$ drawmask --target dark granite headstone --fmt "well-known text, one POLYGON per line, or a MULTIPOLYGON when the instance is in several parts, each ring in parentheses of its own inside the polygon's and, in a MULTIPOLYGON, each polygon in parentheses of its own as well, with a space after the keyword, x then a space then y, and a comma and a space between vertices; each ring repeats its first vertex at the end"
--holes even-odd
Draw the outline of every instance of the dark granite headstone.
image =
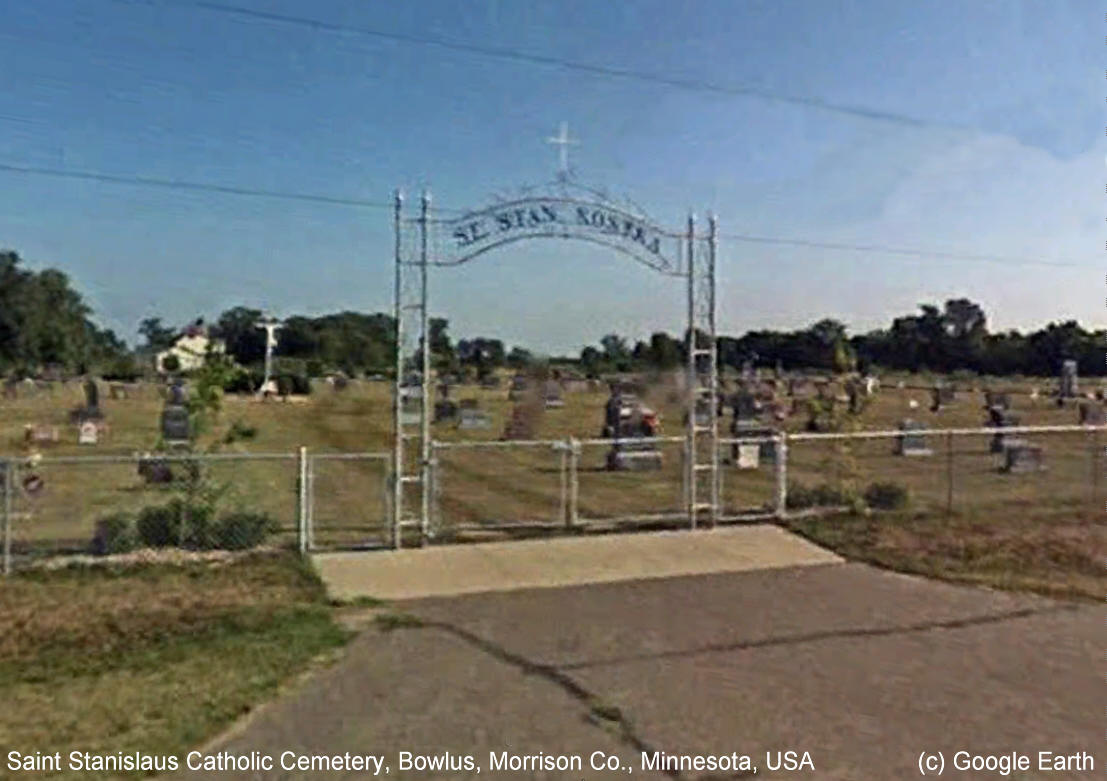
POLYGON ((139 460, 137 469, 138 473, 148 485, 155 485, 168 484, 172 482, 174 478, 170 464, 166 461, 162 459, 144 457, 139 460))
POLYGON ((1080 425, 1085 425, 1100 426, 1107 425, 1107 410, 1102 403, 1097 403, 1089 401, 1080 402, 1079 408, 1079 421, 1080 425))
MULTIPOLYGON (((1021 423, 1019 417, 1003 407, 995 406, 989 409, 987 426, 1001 429, 1015 427, 1021 423)), ((990 453, 1002 453, 1008 444, 1009 434, 998 433, 993 436, 990 445, 990 453)))
POLYGON ((927 446, 926 437, 921 433, 927 430, 927 425, 907 419, 900 422, 899 429, 904 433, 896 438, 896 454, 902 456, 930 456, 934 452, 927 446))
POLYGON ((448 399, 436 401, 435 405, 433 421, 437 423, 455 420, 457 418, 459 407, 454 401, 448 399))
POLYGON ((168 446, 188 444, 191 438, 191 428, 189 412, 187 407, 181 405, 167 404, 163 409, 161 416, 161 428, 162 438, 168 446))
POLYGON ((545 383, 543 392, 545 407, 548 409, 556 409, 564 407, 564 401, 562 397, 562 389, 560 383, 554 380, 550 380, 545 383))
POLYGON ((1001 393, 992 391, 985 391, 985 407, 989 409, 994 408, 999 408, 1005 410, 1009 410, 1011 405, 1010 400, 1010 394, 1005 392, 1001 393))
POLYGON ((1009 473, 1028 473, 1041 471, 1045 470, 1044 451, 1041 446, 1033 445, 1021 439, 1009 439, 1004 450, 1004 463, 1000 470, 1009 473))

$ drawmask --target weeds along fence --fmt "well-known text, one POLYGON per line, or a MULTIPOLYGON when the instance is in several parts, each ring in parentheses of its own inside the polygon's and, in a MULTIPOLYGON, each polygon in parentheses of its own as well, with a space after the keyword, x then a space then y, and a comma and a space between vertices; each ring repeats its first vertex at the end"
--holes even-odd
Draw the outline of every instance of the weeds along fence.
MULTIPOLYGON (((176 547, 201 550, 280 546, 307 551, 387 547, 391 542, 391 455, 379 452, 313 452, 300 448, 291 452, 255 453, 47 456, 32 462, 20 457, 0 458, 3 572, 55 556, 115 553, 143 547, 176 547)), ((738 522, 865 504, 878 510, 908 507, 918 515, 958 514, 971 517, 1098 518, 1103 505, 1102 475, 1107 426, 1023 427, 782 434, 720 440, 719 521, 738 522)), ((649 440, 661 458, 649 471, 609 471, 610 439, 433 442, 431 464, 431 529, 436 541, 479 539, 484 535, 539 534, 685 524, 684 440, 677 436, 649 440)))

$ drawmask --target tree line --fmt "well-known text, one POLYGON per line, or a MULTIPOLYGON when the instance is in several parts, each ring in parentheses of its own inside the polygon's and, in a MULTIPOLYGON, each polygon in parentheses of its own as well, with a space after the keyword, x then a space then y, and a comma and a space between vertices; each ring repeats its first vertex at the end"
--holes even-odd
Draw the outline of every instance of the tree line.
MULTIPOLYGON (((822 319, 805 328, 790 331, 754 330, 739 336, 718 336, 719 366, 740 369, 745 365, 831 372, 885 370, 948 372, 965 371, 994 375, 1056 375, 1063 360, 1074 359, 1082 376, 1107 376, 1107 330, 1088 331, 1073 320, 1053 323, 1032 332, 989 332, 985 311, 976 303, 964 298, 947 300, 943 306, 922 304, 918 312, 898 317, 886 328, 850 336, 846 325, 834 319, 822 319)), ((151 370, 153 354, 171 346, 184 330, 154 317, 143 320, 137 329, 143 341, 133 350, 113 332, 94 323, 91 309, 63 272, 52 268, 36 272, 23 268, 17 252, 0 250, 0 375, 33 377, 51 369, 70 374, 98 373, 106 377, 136 377, 151 370)), ((635 342, 611 333, 572 356, 543 358, 521 346, 508 347, 501 339, 481 336, 452 340, 446 318, 430 318, 429 340, 433 366, 440 371, 481 377, 502 367, 520 368, 544 361, 594 376, 615 372, 669 370, 685 365, 685 335, 659 331, 635 342)), ((395 359, 395 322, 390 314, 347 311, 315 317, 298 315, 284 319, 275 354, 279 368, 309 377, 340 370, 350 376, 392 373, 395 359)), ((244 305, 225 310, 207 326, 211 336, 225 342, 227 354, 243 367, 258 367, 265 358, 265 332, 256 326, 264 312, 244 305)), ((421 365, 421 344, 415 352, 413 366, 421 365)))

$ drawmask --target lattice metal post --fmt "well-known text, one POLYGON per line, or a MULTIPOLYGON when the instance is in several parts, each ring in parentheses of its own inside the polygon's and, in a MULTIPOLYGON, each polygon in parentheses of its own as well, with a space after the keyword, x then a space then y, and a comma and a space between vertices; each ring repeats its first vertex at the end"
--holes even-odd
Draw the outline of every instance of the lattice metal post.
POLYGON ((716 301, 717 218, 712 213, 709 217, 709 239, 708 268, 706 277, 707 289, 703 294, 707 308, 706 317, 708 325, 709 354, 708 359, 709 364, 707 384, 709 397, 710 430, 709 431, 711 459, 710 468, 711 506, 710 510, 711 526, 716 526, 718 522, 720 494, 718 433, 718 386, 716 301))
POLYGON ((686 398, 687 410, 686 414, 685 475, 686 494, 685 501, 691 529, 696 529, 697 523, 696 503, 697 499, 695 466, 696 456, 695 416, 697 399, 695 357, 696 342, 695 333, 695 214, 689 214, 687 222, 686 248, 687 256, 687 277, 686 398))
POLYGON ((424 535, 424 541, 437 536, 442 527, 440 511, 440 496, 442 489, 442 469, 439 450, 437 443, 431 440, 431 453, 429 462, 427 492, 429 496, 429 513, 427 531, 424 535))
POLYGON ((429 193, 424 191, 421 201, 420 232, 420 306, 422 357, 422 388, 420 432, 421 439, 420 456, 421 461, 419 489, 421 502, 419 523, 421 544, 426 544, 429 537, 430 510, 431 450, 430 430, 431 426, 431 379, 430 375, 431 357, 428 304, 428 251, 429 213, 431 198, 429 193))
POLYGON ((391 484, 391 542, 393 548, 400 548, 402 544, 401 524, 403 509, 404 439, 403 426, 403 375, 405 359, 404 351, 403 304, 402 216, 403 196, 398 189, 395 194, 394 207, 395 273, 394 294, 395 362, 393 425, 393 454, 391 484))

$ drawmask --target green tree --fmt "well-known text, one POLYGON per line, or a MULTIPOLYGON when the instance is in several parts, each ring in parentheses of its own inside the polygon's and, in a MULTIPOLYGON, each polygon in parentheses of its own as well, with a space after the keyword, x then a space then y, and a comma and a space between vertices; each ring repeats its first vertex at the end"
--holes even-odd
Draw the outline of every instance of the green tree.
POLYGON ((164 325, 160 317, 149 317, 142 320, 137 331, 145 338, 145 347, 152 351, 161 351, 171 347, 175 340, 177 331, 171 327, 164 325))

